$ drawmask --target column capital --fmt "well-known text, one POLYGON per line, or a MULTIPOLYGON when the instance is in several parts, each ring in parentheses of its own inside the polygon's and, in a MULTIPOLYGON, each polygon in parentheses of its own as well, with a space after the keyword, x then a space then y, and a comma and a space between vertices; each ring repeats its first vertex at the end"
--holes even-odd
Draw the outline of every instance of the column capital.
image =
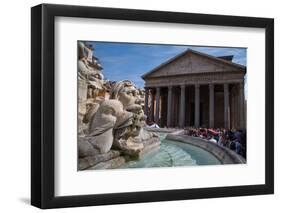
POLYGON ((160 92, 160 89, 162 88, 158 87, 156 89, 157 92, 160 92))
POLYGON ((179 86, 182 88, 180 89, 185 89, 186 87, 186 85, 184 84, 179 86))
POLYGON ((194 85, 196 89, 199 89, 200 88, 200 84, 196 84, 194 85))
POLYGON ((168 86, 168 89, 171 90, 172 90, 173 86, 168 86))
POLYGON ((212 88, 210 89, 214 88, 215 84, 214 86, 214 83, 210 83, 209 86, 209 88, 212 88))

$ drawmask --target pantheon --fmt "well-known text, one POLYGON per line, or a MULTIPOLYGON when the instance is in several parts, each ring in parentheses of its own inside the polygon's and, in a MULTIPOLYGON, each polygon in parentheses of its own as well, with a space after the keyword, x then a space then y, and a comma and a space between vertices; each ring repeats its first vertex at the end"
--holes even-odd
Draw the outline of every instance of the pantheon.
POLYGON ((227 56, 217 57, 193 50, 187 48, 187 50, 153 69, 142 76, 145 82, 145 113, 148 117, 148 120, 153 121, 161 127, 202 127, 215 128, 220 127, 227 128, 244 129, 246 125, 246 104, 244 92, 244 79, 246 72, 246 67, 242 65, 232 62, 233 56, 227 56))

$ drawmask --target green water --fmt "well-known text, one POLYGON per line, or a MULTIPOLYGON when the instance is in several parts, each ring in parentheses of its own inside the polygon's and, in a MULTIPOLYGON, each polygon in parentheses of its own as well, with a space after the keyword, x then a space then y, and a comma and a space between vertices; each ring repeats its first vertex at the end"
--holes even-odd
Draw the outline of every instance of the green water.
POLYGON ((159 149, 152 152, 146 155, 142 159, 135 161, 130 161, 125 164, 122 168, 139 168, 162 167, 168 167, 183 166, 206 165, 216 165, 221 164, 219 160, 214 156, 210 153, 198 147, 188 144, 180 142, 165 139, 166 134, 159 134, 161 141, 161 145, 159 149))

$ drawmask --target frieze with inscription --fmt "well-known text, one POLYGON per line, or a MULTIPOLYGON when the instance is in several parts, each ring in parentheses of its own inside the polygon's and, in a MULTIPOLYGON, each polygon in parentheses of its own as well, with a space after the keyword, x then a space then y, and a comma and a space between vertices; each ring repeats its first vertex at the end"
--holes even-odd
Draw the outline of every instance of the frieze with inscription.
POLYGON ((152 78, 146 80, 145 85, 147 87, 165 86, 172 85, 170 86, 177 85, 198 84, 208 84, 212 83, 216 84, 227 83, 242 83, 244 80, 244 74, 242 73, 237 73, 231 72, 229 73, 213 73, 186 75, 179 76, 175 76, 152 78))

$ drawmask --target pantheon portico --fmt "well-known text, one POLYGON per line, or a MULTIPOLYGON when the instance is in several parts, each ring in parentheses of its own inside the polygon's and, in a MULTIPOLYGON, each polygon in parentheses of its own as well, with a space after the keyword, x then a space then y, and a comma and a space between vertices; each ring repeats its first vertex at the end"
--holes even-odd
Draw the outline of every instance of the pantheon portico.
POLYGON ((186 127, 190 126, 199 127, 218 127, 244 129, 246 124, 245 118, 246 112, 244 92, 244 77, 246 73, 246 67, 232 62, 232 56, 220 57, 216 57, 189 49, 167 61, 142 76, 145 82, 145 112, 149 120, 153 121, 162 127, 186 127))

